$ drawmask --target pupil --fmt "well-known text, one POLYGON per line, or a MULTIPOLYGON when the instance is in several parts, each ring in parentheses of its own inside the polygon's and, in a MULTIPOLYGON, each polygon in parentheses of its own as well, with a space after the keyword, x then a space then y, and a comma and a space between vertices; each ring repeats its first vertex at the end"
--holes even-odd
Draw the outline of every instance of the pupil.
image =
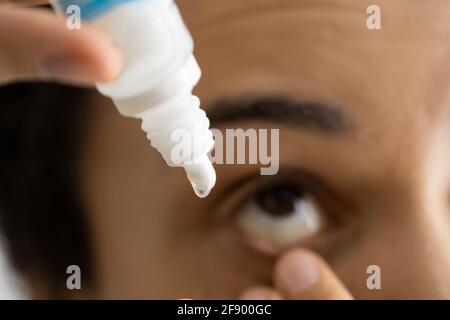
POLYGON ((257 204, 267 213, 274 216, 285 216, 294 213, 295 208, 295 204, 298 200, 302 196, 300 192, 287 187, 278 187, 261 191, 256 198, 257 204))

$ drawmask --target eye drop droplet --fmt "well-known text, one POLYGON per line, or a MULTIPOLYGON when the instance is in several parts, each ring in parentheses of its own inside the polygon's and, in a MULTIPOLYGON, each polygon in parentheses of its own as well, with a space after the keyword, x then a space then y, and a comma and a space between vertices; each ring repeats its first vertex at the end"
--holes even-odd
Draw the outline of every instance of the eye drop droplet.
POLYGON ((199 198, 203 198, 207 196, 209 192, 209 191, 202 189, 196 188, 198 187, 193 185, 193 188, 195 193, 199 198))
POLYGON ((214 186, 216 181, 216 176, 215 171, 207 155, 204 155, 200 160, 193 164, 189 164, 184 167, 188 178, 193 188, 195 193, 199 198, 206 198, 214 186))

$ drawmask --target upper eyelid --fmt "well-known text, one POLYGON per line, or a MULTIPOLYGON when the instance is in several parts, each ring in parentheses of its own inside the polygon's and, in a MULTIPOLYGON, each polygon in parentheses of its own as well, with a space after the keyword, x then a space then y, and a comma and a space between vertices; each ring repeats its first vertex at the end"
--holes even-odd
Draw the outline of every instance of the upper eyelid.
MULTIPOLYGON (((303 169, 288 167, 280 167, 279 173, 275 176, 260 176, 258 171, 253 172, 235 181, 224 189, 220 198, 228 202, 230 201, 235 203, 227 204, 223 211, 226 211, 217 214, 220 216, 228 215, 228 211, 237 211, 243 204, 243 198, 248 197, 251 192, 253 193, 275 184, 293 184, 300 185, 307 192, 313 195, 320 204, 331 202, 345 208, 349 207, 339 195, 333 190, 321 179, 315 175, 303 169)), ((327 208, 322 208, 326 210, 327 208)))

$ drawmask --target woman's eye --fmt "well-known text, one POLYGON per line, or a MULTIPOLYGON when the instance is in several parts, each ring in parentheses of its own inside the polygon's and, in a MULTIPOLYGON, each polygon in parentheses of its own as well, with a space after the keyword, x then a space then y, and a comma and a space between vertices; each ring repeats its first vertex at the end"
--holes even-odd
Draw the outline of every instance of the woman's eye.
POLYGON ((267 188, 259 192, 246 202, 236 213, 236 223, 239 230, 247 241, 258 250, 268 254, 276 254, 285 249, 297 244, 301 243, 319 233, 322 229, 324 225, 324 215, 311 194, 305 193, 289 186, 280 186, 267 188))

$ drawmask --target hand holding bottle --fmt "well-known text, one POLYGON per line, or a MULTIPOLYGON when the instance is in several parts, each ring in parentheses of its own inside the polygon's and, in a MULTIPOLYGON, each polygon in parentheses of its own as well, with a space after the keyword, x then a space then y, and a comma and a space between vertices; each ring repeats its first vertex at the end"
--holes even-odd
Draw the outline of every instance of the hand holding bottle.
POLYGON ((202 73, 193 54, 193 41, 173 0, 135 1, 126 1, 122 3, 115 1, 53 1, 52 5, 60 16, 35 8, 23 8, 31 2, 21 0, 14 6, 4 2, 0 7, 0 84, 21 80, 52 80, 79 85, 95 84, 100 92, 113 100, 122 115, 142 119, 142 126, 153 146, 158 150, 169 165, 183 167, 197 196, 206 197, 215 184, 216 174, 207 154, 215 144, 206 114, 200 107, 200 100, 191 94, 202 73), (68 30, 64 16, 69 13, 67 5, 78 5, 84 22, 80 29, 68 30), (123 57, 112 42, 122 49, 123 57), (119 77, 123 60, 124 67, 119 77))
POLYGON ((107 36, 85 24, 78 30, 68 30, 64 19, 56 16, 49 10, 48 11, 38 8, 30 8, 25 5, 44 3, 46 1, 24 0, 11 2, 0 0, 0 85, 15 81, 32 80, 51 80, 78 85, 92 85, 96 82, 113 80, 120 71, 122 64, 120 51, 115 47, 107 36))

